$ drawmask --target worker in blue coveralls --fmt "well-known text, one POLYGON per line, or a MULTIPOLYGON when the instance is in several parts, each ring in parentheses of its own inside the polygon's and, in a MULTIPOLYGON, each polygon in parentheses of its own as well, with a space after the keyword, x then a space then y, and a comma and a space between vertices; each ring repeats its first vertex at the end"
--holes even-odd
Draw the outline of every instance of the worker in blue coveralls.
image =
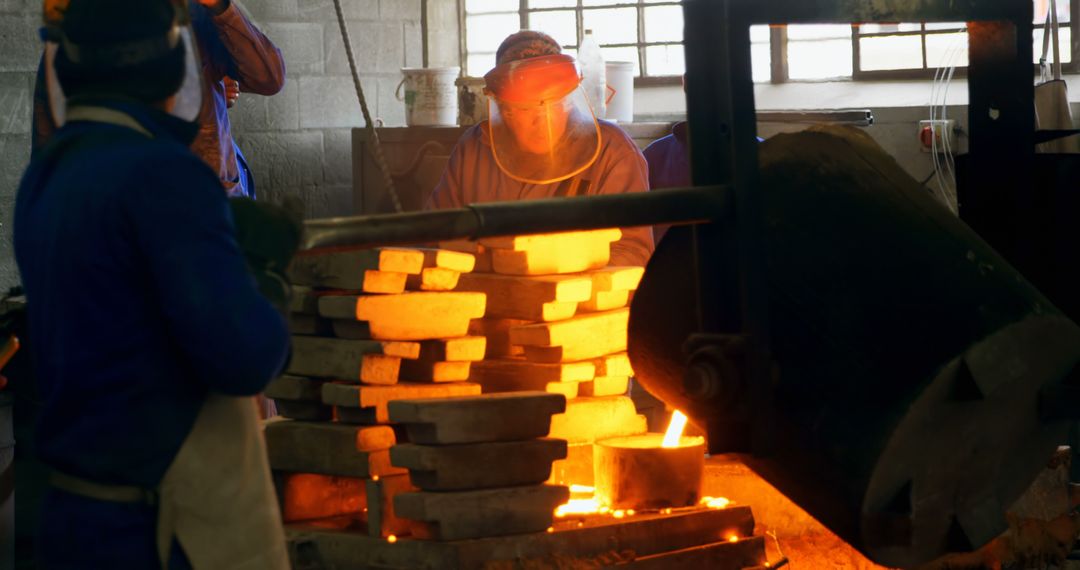
MULTIPOLYGON (((277 93, 284 87, 286 70, 281 51, 244 14, 236 3, 229 0, 187 0, 191 24, 199 54, 204 103, 198 120, 199 130, 192 143, 192 151, 216 171, 228 195, 256 198, 255 181, 247 162, 233 138, 228 111, 241 92, 269 96, 277 93)), ((32 146, 35 154, 55 130, 55 118, 48 105, 46 75, 39 69, 34 95, 32 146)))
POLYGON ((285 318, 290 288, 282 275, 301 237, 298 220, 279 207, 246 199, 228 200, 218 175, 190 150, 203 91, 186 4, 175 0, 71 0, 56 12, 45 6, 50 40, 59 47, 46 63, 63 89, 64 123, 35 156, 24 175, 16 198, 14 246, 27 297, 29 343, 44 404, 37 433, 37 453, 53 470, 37 537, 39 568, 288 568, 284 538, 252 395, 261 391, 284 368, 290 344, 285 318))
MULTIPOLYGON (((668 188, 680 188, 692 186, 689 144, 688 122, 682 121, 672 125, 671 133, 650 143, 643 152, 648 168, 649 186, 650 190, 658 190, 668 188)), ((669 226, 656 226, 654 230, 654 239, 658 244, 669 226)), ((765 139, 757 137, 759 143, 765 139)))

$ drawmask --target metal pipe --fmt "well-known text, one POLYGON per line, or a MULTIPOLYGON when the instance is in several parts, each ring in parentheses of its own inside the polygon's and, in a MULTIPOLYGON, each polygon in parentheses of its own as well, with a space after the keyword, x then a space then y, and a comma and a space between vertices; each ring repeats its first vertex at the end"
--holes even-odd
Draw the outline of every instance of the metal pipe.
POLYGON ((756 114, 758 123, 821 123, 846 124, 865 127, 874 125, 874 117, 872 111, 868 109, 854 109, 852 110, 810 110, 802 111, 798 110, 786 111, 760 111, 756 114))
POLYGON ((429 243, 448 240, 619 227, 699 223, 719 218, 733 205, 730 189, 723 185, 621 194, 477 204, 458 209, 307 220, 301 247, 305 250, 329 247, 369 247, 387 245, 429 243))

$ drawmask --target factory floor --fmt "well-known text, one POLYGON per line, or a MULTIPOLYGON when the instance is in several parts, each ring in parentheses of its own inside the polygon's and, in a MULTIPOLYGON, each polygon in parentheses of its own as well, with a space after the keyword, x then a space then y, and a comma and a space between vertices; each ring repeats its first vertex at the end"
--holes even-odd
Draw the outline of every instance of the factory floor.
MULTIPOLYGON (((735 505, 748 505, 752 508, 756 524, 755 534, 766 536, 766 552, 770 562, 788 557, 792 569, 837 570, 878 570, 886 567, 875 564, 850 546, 740 462, 729 456, 711 456, 706 461, 703 495, 728 497, 735 505)), ((1080 502, 1080 491, 1070 499, 1066 486, 1068 466, 1052 460, 1047 469, 1014 507, 1020 511, 1048 513, 1049 521, 1009 515, 1010 528, 1005 534, 974 553, 952 556, 921 567, 916 570, 960 570, 990 568, 997 570, 1080 570, 1080 516, 1070 513, 1070 502, 1080 502)))
MULTIPOLYGON (((884 568, 869 561, 742 464, 727 456, 712 456, 707 459, 702 494, 726 497, 738 505, 751 505, 756 522, 755 534, 766 536, 766 550, 769 560, 790 559, 790 568, 806 570, 875 570, 884 568)), ((1076 549, 1057 565, 1049 560, 1035 561, 1041 555, 1051 560, 1067 551, 1060 542, 1076 536, 1080 526, 1075 518, 1067 515, 1041 524, 1032 522, 1014 525, 1012 532, 1020 536, 1008 542, 1014 551, 1012 562, 1005 562, 998 566, 1001 570, 1039 569, 1046 570, 1080 570, 1080 549, 1076 549), (1016 555, 1020 555, 1030 563, 1016 562, 1016 555)), ((30 550, 29 520, 20 519, 14 569, 19 570, 33 570, 37 568, 30 550)), ((993 568, 985 563, 986 549, 953 562, 951 566, 935 565, 927 566, 926 570, 993 568)), ((45 471, 38 463, 19 461, 19 485, 34 481, 32 473, 45 471)), ((38 485, 19 486, 20 504, 32 504, 38 485)), ((1005 553, 1006 545, 997 544, 997 551, 1005 553)))

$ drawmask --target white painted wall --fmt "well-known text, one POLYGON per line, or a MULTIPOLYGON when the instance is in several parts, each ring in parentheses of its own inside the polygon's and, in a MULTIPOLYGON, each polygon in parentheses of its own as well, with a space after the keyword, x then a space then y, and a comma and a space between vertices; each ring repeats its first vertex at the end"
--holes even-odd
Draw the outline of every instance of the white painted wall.
MULTIPOLYGON (((876 123, 865 130, 917 180, 922 180, 933 171, 932 155, 921 151, 918 141, 918 121, 930 118, 932 84, 928 81, 905 81, 871 82, 840 81, 813 83, 755 84, 755 102, 757 110, 819 110, 865 108, 873 111, 876 123)), ((670 86, 639 88, 635 90, 635 120, 679 120, 685 118, 685 97, 681 86, 670 86)), ((946 90, 936 95, 939 106, 943 99, 948 101, 947 118, 956 119, 961 130, 958 140, 958 153, 967 151, 967 82, 963 79, 955 79, 946 90)), ((1074 116, 1080 117, 1080 76, 1066 76, 1074 116)), ((767 138, 777 133, 799 130, 808 126, 759 123, 759 135, 767 138)))
MULTIPOLYGON (((926 107, 930 105, 933 88, 930 81, 844 81, 809 83, 795 82, 780 84, 755 84, 755 97, 757 108, 763 110, 873 108, 902 107, 926 107)), ((648 117, 685 114, 685 97, 680 85, 640 87, 635 89, 635 116, 648 117)), ((937 94, 937 104, 941 104, 943 93, 948 105, 967 105, 967 79, 957 78, 952 81, 947 90, 937 94)), ((1071 101, 1080 103, 1080 75, 1065 75, 1071 101)))

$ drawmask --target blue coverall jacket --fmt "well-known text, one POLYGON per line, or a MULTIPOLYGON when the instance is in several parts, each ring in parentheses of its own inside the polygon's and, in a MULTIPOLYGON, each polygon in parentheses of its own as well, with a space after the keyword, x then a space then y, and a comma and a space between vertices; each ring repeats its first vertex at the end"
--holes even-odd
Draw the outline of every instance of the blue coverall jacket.
MULTIPOLYGON (((30 165, 19 187, 16 203, 14 237, 16 257, 27 296, 30 337, 27 344, 34 359, 43 405, 36 441, 43 462, 60 471, 99 483, 156 487, 190 429, 208 390, 235 396, 259 393, 282 368, 289 347, 285 320, 258 292, 236 241, 230 209, 218 176, 188 149, 194 126, 137 103, 98 101, 135 119, 152 137, 124 126, 88 121, 71 122, 60 129, 30 165)), ((69 496, 57 498, 55 491, 46 503, 40 547, 46 567, 137 568, 146 545, 153 555, 153 511, 69 496)))

